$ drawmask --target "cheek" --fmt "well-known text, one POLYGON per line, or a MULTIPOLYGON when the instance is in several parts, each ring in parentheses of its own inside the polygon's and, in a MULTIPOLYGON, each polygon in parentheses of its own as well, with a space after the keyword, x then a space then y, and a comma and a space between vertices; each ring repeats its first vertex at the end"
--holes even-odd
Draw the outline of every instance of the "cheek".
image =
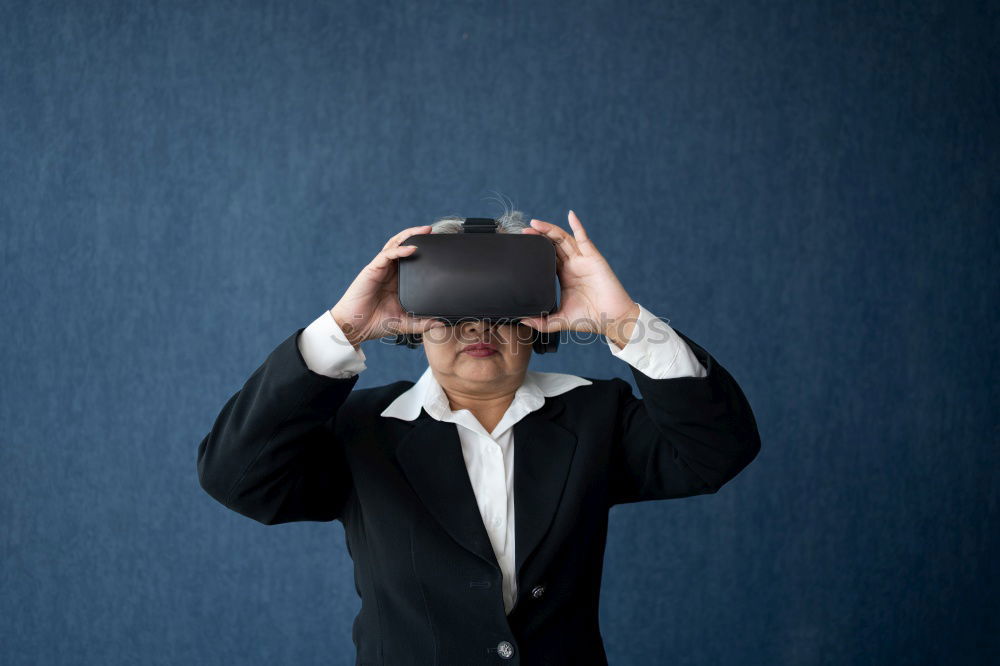
POLYGON ((532 341, 535 334, 534 330, 527 327, 520 327, 511 331, 507 336, 507 344, 506 346, 510 353, 515 354, 530 354, 532 350, 532 341))
POLYGON ((449 339, 451 337, 450 328, 446 327, 442 327, 440 328, 431 329, 421 333, 423 340, 435 346, 440 346, 446 343, 449 339))
POLYGON ((425 354, 430 358, 442 358, 454 355, 455 346, 455 342, 452 336, 439 330, 424 332, 423 337, 425 354))

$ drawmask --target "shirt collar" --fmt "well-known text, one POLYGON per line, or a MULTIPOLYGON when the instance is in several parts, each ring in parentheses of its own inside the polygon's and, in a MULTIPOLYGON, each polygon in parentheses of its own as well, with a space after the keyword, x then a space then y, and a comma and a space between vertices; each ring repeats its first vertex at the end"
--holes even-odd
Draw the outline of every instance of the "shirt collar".
MULTIPOLYGON (((419 417, 422 407, 429 415, 437 420, 446 420, 453 415, 446 394, 434 376, 429 365, 416 383, 401 394, 381 412, 381 416, 411 421, 419 417)), ((590 380, 570 374, 532 371, 527 370, 521 386, 517 390, 507 414, 517 414, 517 418, 540 408, 545 403, 545 398, 559 395, 579 386, 593 384, 590 380)))

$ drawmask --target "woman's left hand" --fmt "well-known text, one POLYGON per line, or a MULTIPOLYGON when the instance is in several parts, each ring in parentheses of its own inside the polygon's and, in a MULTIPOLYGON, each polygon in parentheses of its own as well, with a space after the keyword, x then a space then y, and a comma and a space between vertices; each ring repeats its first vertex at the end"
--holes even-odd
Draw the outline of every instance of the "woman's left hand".
POLYGON ((531 219, 531 228, 525 229, 521 233, 543 235, 552 241, 556 249, 558 278, 561 286, 560 306, 547 316, 519 319, 521 323, 542 332, 549 332, 566 330, 595 333, 607 336, 623 347, 639 313, 639 306, 629 296, 608 263, 588 237, 582 224, 574 212, 569 210, 568 217, 573 236, 558 226, 539 220, 531 219))

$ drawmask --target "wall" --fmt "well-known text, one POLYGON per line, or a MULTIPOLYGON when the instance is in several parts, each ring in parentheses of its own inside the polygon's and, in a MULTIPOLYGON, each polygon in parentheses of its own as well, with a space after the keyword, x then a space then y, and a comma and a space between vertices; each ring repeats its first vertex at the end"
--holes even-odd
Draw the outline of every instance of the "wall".
MULTIPOLYGON (((989 3, 783 2, 310 2, 2 2, 0 13, 0 226, 3 326, 0 330, 0 577, 0 661, 7 664, 353 664, 350 624, 359 605, 339 522, 262 526, 225 509, 199 489, 195 449, 224 403, 276 344, 333 305, 356 273, 396 231, 447 214, 496 215, 499 192, 531 216, 564 225, 573 208, 634 298, 709 349, 739 380, 756 412, 764 446, 758 459, 718 495, 614 508, 602 598, 602 631, 613 665, 983 663, 997 651, 998 388, 998 16, 989 3)), ((631 379, 629 369, 599 345, 570 346, 533 362, 533 369, 631 379)), ((361 388, 418 376, 423 353, 371 342, 361 388)))

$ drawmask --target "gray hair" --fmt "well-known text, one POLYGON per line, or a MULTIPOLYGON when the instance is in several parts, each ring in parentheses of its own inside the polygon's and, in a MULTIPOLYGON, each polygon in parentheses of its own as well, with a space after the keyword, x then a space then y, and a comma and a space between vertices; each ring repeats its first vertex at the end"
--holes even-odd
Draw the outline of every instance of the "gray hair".
MULTIPOLYGON (((497 219, 497 233, 510 233, 519 234, 523 228, 530 228, 522 212, 517 210, 507 210, 497 219)), ((466 218, 455 216, 440 217, 432 223, 432 233, 462 233, 462 225, 466 218)))

